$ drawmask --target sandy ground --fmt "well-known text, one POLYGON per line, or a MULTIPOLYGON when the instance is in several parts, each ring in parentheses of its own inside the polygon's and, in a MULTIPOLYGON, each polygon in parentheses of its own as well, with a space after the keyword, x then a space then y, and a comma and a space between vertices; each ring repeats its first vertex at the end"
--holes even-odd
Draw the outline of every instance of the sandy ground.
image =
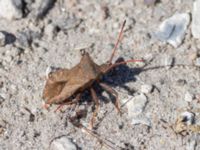
MULTIPOLYGON (((200 46, 198 40, 194 39, 191 34, 190 24, 181 47, 175 48, 167 44, 157 41, 150 36, 156 29, 162 21, 171 16, 176 12, 192 12, 192 1, 182 0, 172 1, 168 0, 164 0, 158 3, 154 6, 147 6, 140 0, 128 0, 95 1, 91 2, 85 1, 75 1, 66 0, 62 6, 58 0, 53 7, 45 17, 37 22, 29 15, 21 19, 9 21, 5 19, 0 19, 0 30, 5 31, 13 35, 13 41, 0 48, 0 92, 1 96, 0 103, 0 125, 1 129, 0 138, 0 150, 31 150, 29 149, 39 150, 49 149, 51 141, 56 138, 65 135, 74 141, 79 148, 84 150, 99 149, 109 149, 108 147, 102 146, 97 139, 85 133, 80 129, 74 127, 67 119, 67 111, 55 113, 56 105, 53 105, 48 111, 42 108, 43 103, 42 94, 45 83, 45 73, 48 66, 70 68, 78 63, 81 57, 80 53, 80 49, 85 48, 90 54, 96 63, 101 64, 106 62, 110 56, 122 23, 126 19, 127 23, 125 27, 124 36, 115 56, 114 61, 121 57, 124 59, 145 59, 145 66, 137 66, 134 64, 128 64, 128 66, 121 66, 105 76, 104 81, 112 86, 118 92, 121 104, 125 105, 121 108, 123 113, 121 117, 117 114, 113 104, 109 100, 109 96, 104 92, 97 93, 100 99, 106 98, 108 102, 101 101, 101 107, 96 122, 97 127, 95 131, 107 142, 111 144, 115 149, 158 150, 181 150, 188 149, 193 141, 195 149, 200 149, 200 136, 195 132, 188 131, 185 135, 175 134, 173 130, 163 125, 161 120, 164 120, 166 126, 175 124, 178 113, 183 109, 194 111, 197 122, 200 117, 197 110, 200 105, 195 97, 189 104, 184 99, 186 92, 191 92, 196 98, 200 93, 200 73, 199 68, 194 66, 191 57, 194 54, 199 53, 200 46), (123 102, 139 93, 143 84, 149 84, 154 86, 153 92, 146 94, 148 101, 145 108, 144 113, 150 119, 151 127, 142 124, 132 125, 128 115, 127 107, 123 102), (31 32, 32 39, 30 43, 26 44, 20 43, 20 37, 17 36, 22 32, 31 32), (55 29, 55 32, 51 31, 52 25, 56 24, 61 25, 66 20, 67 24, 63 28, 55 29), (174 60, 172 68, 165 65, 168 58, 174 60)), ((82 123, 87 127, 92 114, 92 104, 86 105, 87 111, 87 117, 81 119, 82 123)), ((86 93, 84 97, 84 101, 90 101, 90 96, 86 93)))

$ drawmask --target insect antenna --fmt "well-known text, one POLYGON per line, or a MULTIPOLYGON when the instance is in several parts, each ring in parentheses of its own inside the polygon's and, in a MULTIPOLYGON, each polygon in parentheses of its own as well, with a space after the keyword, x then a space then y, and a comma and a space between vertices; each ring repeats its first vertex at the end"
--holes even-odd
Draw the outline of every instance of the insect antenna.
POLYGON ((124 20, 124 21, 121 28, 120 32, 118 36, 117 42, 115 44, 114 48, 113 48, 111 56, 109 61, 107 62, 110 64, 112 64, 112 60, 115 54, 117 48, 122 38, 124 27, 126 23, 126 20, 124 20))
POLYGON ((118 65, 126 64, 132 62, 144 62, 144 60, 140 60, 130 59, 130 60, 119 62, 112 64, 111 64, 105 72, 107 72, 114 68, 115 67, 120 66, 118 65))

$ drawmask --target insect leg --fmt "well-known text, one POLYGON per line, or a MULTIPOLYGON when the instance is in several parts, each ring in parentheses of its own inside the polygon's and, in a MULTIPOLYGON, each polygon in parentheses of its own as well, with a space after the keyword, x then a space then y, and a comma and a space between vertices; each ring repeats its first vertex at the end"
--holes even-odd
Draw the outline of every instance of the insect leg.
POLYGON ((97 114, 99 107, 99 103, 95 90, 92 88, 90 88, 90 92, 91 92, 92 99, 95 103, 95 110, 94 110, 92 118, 90 122, 90 127, 92 130, 93 126, 94 122, 95 122, 95 118, 97 115, 97 114))
POLYGON ((62 109, 64 106, 64 105, 68 105, 77 104, 78 102, 79 100, 80 102, 81 97, 81 93, 78 93, 75 98, 75 99, 70 102, 66 102, 59 105, 54 112, 58 112, 57 111, 62 109))
POLYGON ((109 86, 107 84, 103 83, 99 83, 102 88, 113 95, 116 99, 115 100, 115 106, 119 114, 121 115, 120 106, 119 107, 120 103, 119 105, 118 93, 109 86))

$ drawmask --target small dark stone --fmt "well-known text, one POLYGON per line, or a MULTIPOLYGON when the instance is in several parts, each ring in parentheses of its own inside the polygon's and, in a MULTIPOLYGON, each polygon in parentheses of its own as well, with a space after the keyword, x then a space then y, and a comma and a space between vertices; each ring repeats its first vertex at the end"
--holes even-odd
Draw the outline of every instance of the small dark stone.
POLYGON ((37 11, 36 15, 37 19, 41 19, 48 13, 51 8, 53 8, 54 4, 56 0, 42 0, 40 6, 37 11))

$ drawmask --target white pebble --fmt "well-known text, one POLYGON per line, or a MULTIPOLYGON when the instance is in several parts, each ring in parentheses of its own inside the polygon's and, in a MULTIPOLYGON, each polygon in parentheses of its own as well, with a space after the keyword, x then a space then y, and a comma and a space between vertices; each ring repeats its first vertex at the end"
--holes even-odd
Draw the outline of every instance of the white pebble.
POLYGON ((185 99, 184 97, 185 101, 190 102, 194 99, 194 95, 189 92, 186 92, 185 95, 185 99))
POLYGON ((140 95, 133 97, 134 98, 127 103, 128 110, 128 114, 130 118, 131 118, 140 114, 143 112, 147 102, 147 98, 144 94, 140 94, 140 95))
POLYGON ((54 140, 51 144, 50 149, 51 150, 77 150, 77 148, 75 144, 66 136, 63 136, 55 139, 54 140))
MULTIPOLYGON (((9 20, 18 19, 22 18, 23 14, 21 9, 19 9, 19 6, 16 6, 14 1, 12 0, 0 0, 0 17, 1 17, 5 18, 9 20)), ((19 3, 21 3, 22 4, 20 0, 19 3)))
POLYGON ((5 33, 4 35, 1 31, 0 33, 0 46, 2 46, 0 47, 5 46, 6 42, 6 40, 5 33))
POLYGON ((195 139, 194 139, 190 141, 189 140, 186 146, 186 150, 195 150, 197 145, 197 143, 195 139))
POLYGON ((176 48, 177 47, 182 43, 182 41, 184 38, 187 27, 190 21, 190 15, 188 13, 184 13, 180 14, 181 13, 176 13, 176 14, 162 22, 158 30, 155 34, 156 38, 157 38, 162 41, 167 42, 176 48))
POLYGON ((191 26, 192 34, 194 37, 195 38, 200 38, 200 8, 199 10, 200 6, 200 0, 196 0, 196 2, 195 0, 193 4, 192 19, 192 24, 191 26))
POLYGON ((198 57, 197 59, 196 57, 195 65, 199 67, 200 67, 200 57, 198 57))
POLYGON ((56 31, 56 27, 52 24, 48 24, 45 28, 45 33, 48 37, 48 38, 52 39, 54 36, 56 31))
POLYGON ((147 94, 147 93, 151 93, 153 89, 153 86, 148 84, 145 84, 141 86, 141 92, 147 94))

